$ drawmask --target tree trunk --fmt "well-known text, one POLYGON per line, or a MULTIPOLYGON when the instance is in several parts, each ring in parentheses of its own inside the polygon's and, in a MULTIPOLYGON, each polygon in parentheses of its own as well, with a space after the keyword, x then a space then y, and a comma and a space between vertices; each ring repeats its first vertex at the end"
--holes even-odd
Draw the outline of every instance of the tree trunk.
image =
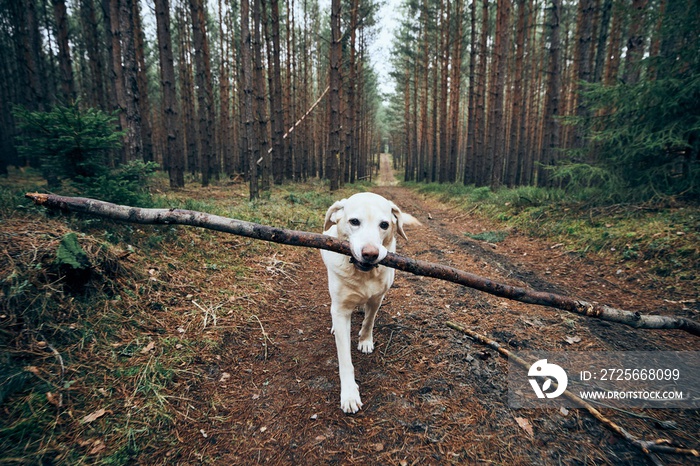
MULTIPOLYGON (((114 68, 114 52, 113 48, 115 40, 112 31, 112 25, 111 10, 112 0, 102 0, 103 29, 105 36, 106 54, 105 71, 106 111, 115 112, 120 108, 118 96, 116 79, 117 73, 114 68)), ((114 165, 111 161, 109 165, 114 165)))
POLYGON ((98 24, 95 9, 94 0, 81 0, 80 7, 81 26, 85 40, 85 46, 88 57, 88 63, 90 67, 91 79, 87 91, 89 98, 89 105, 103 110, 107 110, 105 88, 104 65, 99 48, 101 43, 98 31, 98 24))
MULTIPOLYGON (((292 71, 293 55, 293 51, 292 36, 293 36, 291 15, 293 14, 292 0, 285 1, 286 9, 286 69, 284 89, 284 97, 283 106, 285 114, 285 121, 288 125, 295 121, 295 115, 293 111, 293 101, 295 97, 293 94, 293 75, 292 71)), ((288 137, 284 143, 284 160, 285 178, 289 180, 294 180, 294 163, 292 139, 288 137)))
POLYGON ((253 72, 254 86, 254 109, 257 122, 256 134, 257 144, 256 164, 261 181, 260 186, 263 191, 269 191, 270 187, 270 164, 268 150, 268 124, 266 108, 266 98, 265 79, 263 69, 262 52, 263 44, 261 38, 261 0, 253 0, 253 23, 254 27, 252 37, 253 61, 254 68, 253 72))
POLYGON ((183 131, 183 145, 186 149, 186 166, 191 175, 195 175, 199 169, 199 150, 197 140, 197 130, 195 110, 195 102, 191 60, 191 44, 187 20, 187 16, 182 8, 178 7, 176 10, 176 15, 178 23, 178 36, 180 40, 179 47, 179 71, 180 93, 182 104, 182 118, 181 122, 183 131))
POLYGON ((124 78, 126 125, 125 147, 126 161, 143 160, 142 117, 140 110, 140 92, 138 84, 138 65, 136 60, 134 23, 133 18, 133 2, 139 0, 120 0, 120 23, 122 46, 122 55, 124 78))
POLYGON ((505 119, 503 109, 508 45, 510 36, 508 26, 511 4, 511 0, 498 0, 494 55, 492 65, 494 70, 492 75, 494 79, 492 83, 490 108, 491 120, 489 124, 490 132, 489 137, 490 145, 489 149, 492 153, 492 162, 491 179, 486 181, 495 189, 503 183, 503 169, 505 145, 505 119))
POLYGON ((441 27, 441 42, 439 50, 441 51, 440 70, 440 97, 439 106, 433 111, 439 111, 439 128, 435 128, 436 138, 439 133, 439 181, 443 183, 448 181, 449 175, 448 133, 450 128, 448 125, 448 92, 451 36, 450 32, 451 26, 450 16, 451 14, 451 7, 450 0, 441 0, 440 4, 443 11, 440 15, 441 27))
POLYGON ((592 82, 599 83, 602 78, 606 54, 606 47, 610 26, 610 21, 612 10, 613 0, 603 0, 603 4, 601 14, 600 25, 596 47, 596 51, 592 82))
POLYGON ((469 66, 468 109, 467 135, 465 167, 463 177, 463 182, 465 185, 475 183, 476 180, 474 171, 476 154, 475 139, 476 141, 476 95, 477 87, 475 82, 476 78, 476 70, 478 53, 476 23, 477 25, 477 4, 476 0, 472 0, 470 10, 470 57, 469 66))
POLYGON ((241 59, 242 61, 241 72, 243 79, 243 91, 244 95, 242 99, 246 140, 246 155, 248 163, 249 189, 250 200, 259 198, 259 191, 257 161, 259 154, 259 148, 257 148, 254 108, 253 60, 252 55, 252 42, 249 22, 250 10, 248 0, 241 0, 241 59))
POLYGON ((641 60, 644 53, 645 35, 644 37, 646 15, 646 11, 648 0, 632 0, 632 7, 630 15, 630 26, 627 43, 627 51, 623 79, 628 84, 634 84, 638 82, 641 72, 641 60))
POLYGON ((144 34, 142 26, 139 6, 139 2, 133 0, 132 11, 134 34, 134 42, 135 56, 137 67, 137 83, 139 91, 139 112, 141 116, 141 136, 143 148, 142 158, 145 162, 154 161, 153 138, 153 130, 151 122, 151 109, 148 88, 148 71, 145 60, 144 38, 144 34))
POLYGON ((330 87, 329 104, 330 108, 329 131, 329 143, 327 157, 327 174, 330 181, 330 192, 336 191, 339 187, 339 159, 341 158, 340 149, 340 133, 341 129, 340 110, 340 89, 341 85, 340 70, 342 55, 341 33, 340 28, 341 0, 332 0, 331 5, 331 34, 330 57, 330 87))
POLYGON ((485 166, 487 162, 484 148, 486 141, 486 111, 485 107, 486 97, 486 79, 488 55, 487 42, 489 31, 489 0, 483 0, 482 5, 482 20, 479 50, 479 64, 477 73, 476 108, 476 121, 475 125, 476 129, 475 146, 475 185, 480 186, 487 185, 489 181, 486 176, 485 166))
POLYGON ((525 45, 526 19, 526 0, 517 0, 518 16, 516 30, 516 39, 515 72, 513 90, 510 137, 508 161, 507 180, 507 186, 512 187, 518 183, 518 170, 522 162, 522 157, 523 153, 521 149, 524 136, 522 125, 524 117, 524 110, 523 93, 524 89, 523 80, 525 53, 524 49, 525 45))
POLYGON ((70 106, 75 100, 75 88, 69 40, 69 30, 67 13, 65 0, 52 0, 55 20, 56 24, 56 38, 58 46, 58 52, 60 72, 61 91, 63 103, 70 106))
MULTIPOLYGON (((574 58, 574 80, 571 84, 572 88, 573 102, 572 106, 577 117, 584 117, 588 114, 584 102, 580 97, 578 88, 581 82, 591 82, 592 64, 590 60, 591 56, 590 52, 593 40, 592 20, 595 12, 593 0, 579 0, 577 27, 577 37, 576 52, 574 58)), ((584 144, 584 130, 582 126, 573 127, 573 140, 567 146, 573 148, 582 148, 584 144)))
POLYGON ((231 129, 231 119, 230 84, 229 69, 232 67, 229 59, 229 43, 224 31, 224 26, 232 13, 230 10, 224 13, 224 4, 219 0, 218 4, 219 16, 219 48, 221 56, 219 70, 219 130, 216 134, 220 137, 218 146, 219 154, 218 158, 222 162, 225 175, 229 177, 233 174, 234 170, 233 165, 233 149, 231 129))
POLYGON ((614 84, 618 77, 621 60, 622 49, 621 42, 624 30, 624 22, 626 10, 623 5, 615 3, 613 6, 613 18, 611 28, 612 32, 606 56, 607 60, 605 71, 604 84, 609 85, 614 84))
MULTIPOLYGON (((127 131, 126 102, 126 94, 124 78, 124 69, 122 63, 122 45, 121 40, 122 34, 120 22, 120 0, 109 0, 109 10, 111 45, 111 63, 110 70, 112 74, 110 81, 114 84, 114 97, 117 99, 112 103, 116 105, 114 111, 118 112, 119 121, 121 130, 127 131)), ((127 158, 126 145, 121 150, 121 162, 126 162, 127 158)))
POLYGON ((184 187, 185 158, 180 131, 180 123, 178 119, 178 114, 174 65, 170 27, 170 12, 168 0, 155 0, 155 4, 157 27, 157 35, 159 50, 161 86, 163 98, 162 105, 164 120, 164 128, 166 136, 164 160, 168 170, 171 188, 180 188, 184 187))
MULTIPOLYGON (((545 100, 545 112, 543 120, 544 141, 543 142, 541 162, 547 166, 551 166, 555 163, 559 146, 559 124, 557 117, 559 113, 560 83, 561 79, 560 72, 560 58, 559 21, 561 13, 561 0, 551 0, 551 4, 548 18, 547 35, 550 46, 548 52, 547 88, 545 100)), ((539 179, 539 185, 549 185, 548 174, 545 170, 540 169, 539 179)))
POLYGON ((205 16, 203 0, 189 0, 194 44, 196 72, 195 78, 197 91, 199 129, 200 151, 200 161, 202 176, 202 186, 208 186, 212 176, 218 176, 218 161, 216 155, 217 151, 215 147, 215 123, 213 89, 209 48, 207 37, 205 16))
POLYGON ((464 0, 455 0, 455 11, 454 20, 456 25, 455 36, 453 41, 452 62, 450 84, 450 105, 449 142, 449 163, 446 180, 453 183, 457 180, 460 137, 459 121, 461 90, 462 58, 462 48, 463 42, 462 38, 463 28, 464 0))
POLYGON ((358 14, 359 0, 352 0, 350 15, 350 37, 347 88, 346 96, 347 102, 346 122, 345 125, 345 151, 348 162, 349 170, 349 182, 354 184, 357 171, 358 162, 355 144, 356 126, 359 122, 354 119, 360 107, 357 103, 358 98, 356 98, 355 94, 357 74, 356 73, 356 33, 358 14))
POLYGON ((278 185, 282 184, 284 177, 284 161, 285 153, 283 136, 286 128, 285 124, 283 103, 282 100, 282 90, 280 56, 281 52, 280 47, 280 31, 279 0, 270 0, 270 14, 272 34, 271 35, 272 42, 271 59, 269 62, 271 79, 270 92, 270 111, 272 127, 272 167, 274 183, 278 185))

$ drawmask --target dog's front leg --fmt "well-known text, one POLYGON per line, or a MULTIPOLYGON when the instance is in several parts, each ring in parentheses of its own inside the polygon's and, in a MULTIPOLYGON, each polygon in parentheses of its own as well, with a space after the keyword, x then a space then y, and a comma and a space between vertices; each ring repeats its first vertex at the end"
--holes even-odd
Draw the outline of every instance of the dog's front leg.
POLYGON ((376 316, 383 299, 383 295, 369 300, 365 307, 365 314, 360 332, 359 333, 358 350, 364 353, 370 353, 374 351, 373 330, 376 316))
POLYGON ((351 318, 352 310, 345 310, 332 306, 331 310, 333 325, 333 332, 335 336, 338 358, 340 382, 341 386, 340 401, 342 410, 347 413, 355 413, 361 408, 362 404, 360 397, 358 385, 356 383, 354 375, 354 369, 351 358, 351 318))

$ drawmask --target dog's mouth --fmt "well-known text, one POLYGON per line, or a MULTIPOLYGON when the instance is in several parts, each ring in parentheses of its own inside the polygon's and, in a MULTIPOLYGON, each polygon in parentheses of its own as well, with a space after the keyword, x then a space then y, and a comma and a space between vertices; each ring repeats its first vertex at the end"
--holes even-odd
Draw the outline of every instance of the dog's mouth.
POLYGON ((378 264, 363 262, 357 260, 353 257, 350 258, 350 263, 352 263, 356 269, 357 269, 363 272, 368 272, 372 270, 373 269, 378 267, 378 264))

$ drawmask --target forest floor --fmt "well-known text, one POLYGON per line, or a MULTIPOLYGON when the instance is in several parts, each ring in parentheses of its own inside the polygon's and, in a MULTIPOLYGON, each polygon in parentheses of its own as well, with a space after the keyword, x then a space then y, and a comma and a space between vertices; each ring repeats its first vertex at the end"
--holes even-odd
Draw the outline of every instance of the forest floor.
MULTIPOLYGON (((255 307, 255 320, 227 336, 221 352, 201 365, 210 376, 188 392, 194 412, 215 410, 218 420, 178 421, 178 432, 185 442, 179 447, 181 459, 206 458, 222 464, 491 464, 640 464, 645 456, 578 409, 564 415, 558 410, 513 410, 507 404, 507 361, 444 325, 451 319, 518 349, 569 350, 700 350, 698 339, 678 331, 646 332, 594 321, 545 308, 507 301, 448 283, 400 273, 381 310, 376 327, 374 354, 352 353, 364 406, 355 416, 340 412, 335 347, 332 335, 324 267, 316 250, 290 249, 284 250, 284 263, 296 265, 270 282, 264 305, 255 307), (519 426, 515 417, 528 419, 535 433, 531 436, 519 426), (571 346, 567 336, 581 340, 571 346)), ((513 234, 496 246, 469 239, 464 234, 499 229, 496 224, 455 211, 448 206, 396 186, 389 160, 384 158, 377 192, 423 221, 423 226, 408 230, 409 242, 400 242, 399 252, 410 257, 447 264, 508 283, 577 296, 631 310, 678 311, 654 287, 617 275, 614 264, 593 263, 558 253, 550 244, 513 234)), ((697 445, 700 423, 697 411, 666 410, 638 418, 609 413, 631 431, 645 438, 670 437, 680 444, 697 445), (653 419, 675 421, 677 430, 659 432, 653 419)), ((352 328, 358 331, 362 315, 355 315, 352 328)), ((688 458, 663 458, 683 464, 688 458)))
MULTIPOLYGON (((127 461, 143 464, 504 464, 650 464, 650 458, 600 424, 582 409, 512 409, 508 403, 508 362, 497 353, 444 325, 453 320, 515 350, 624 351, 700 350, 700 339, 684 332, 637 330, 543 307, 505 300, 454 284, 399 272, 377 316, 374 353, 365 355, 353 349, 353 360, 364 407, 352 416, 340 411, 336 351, 331 333, 326 271, 317 250, 262 244, 245 253, 252 241, 221 235, 214 238, 233 255, 241 253, 248 271, 227 274, 224 257, 205 271, 185 266, 194 252, 185 246, 168 248, 164 264, 148 270, 152 280, 165 283, 148 299, 155 320, 141 329, 154 344, 142 340, 131 353, 145 365, 157 363, 155 354, 188 350, 199 340, 211 341, 183 360, 165 394, 161 409, 168 414, 153 438, 127 461), (521 427, 524 419, 532 430, 521 427)), ((620 273, 617 264, 568 254, 548 242, 512 232, 496 244, 470 239, 467 234, 502 230, 503 226, 395 184, 389 161, 385 157, 378 186, 371 188, 419 219, 424 225, 407 229, 408 241, 399 240, 397 253, 418 259, 445 264, 506 283, 574 296, 628 310, 697 317, 697 311, 679 304, 697 299, 692 283, 661 293, 655 280, 620 273)), ((600 410, 633 434, 646 439, 669 438, 675 444, 697 449, 700 444, 700 413, 696 410, 600 410)), ((111 449, 104 419, 82 421, 81 431, 63 441, 79 443, 86 453, 81 462, 96 462, 111 449)), ((69 415, 76 420, 103 405, 105 420, 121 409, 136 415, 144 406, 136 390, 123 389, 96 399, 92 408, 69 415)), ((664 464, 699 464, 688 457, 662 455, 664 464)), ((363 316, 353 315, 353 342, 363 316)))

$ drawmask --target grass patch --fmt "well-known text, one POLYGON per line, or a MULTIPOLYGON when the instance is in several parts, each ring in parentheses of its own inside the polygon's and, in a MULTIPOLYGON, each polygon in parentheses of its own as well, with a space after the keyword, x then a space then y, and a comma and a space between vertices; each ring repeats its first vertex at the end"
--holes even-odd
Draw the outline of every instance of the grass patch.
POLYGON ((465 234, 471 238, 480 241, 484 241, 490 243, 498 243, 503 241, 508 235, 508 231, 488 231, 476 234, 465 234))
MULTIPOLYGON (((32 205, 23 193, 47 189, 37 173, 13 171, 8 178, 0 179, 0 410, 0 447, 2 461, 38 464, 122 464, 147 463, 156 452, 177 454, 179 442, 175 432, 175 421, 189 409, 182 393, 208 378, 203 359, 214 359, 222 350, 223 327, 229 333, 250 316, 249 300, 262 301, 270 281, 254 279, 254 275, 266 273, 266 260, 283 246, 190 227, 130 225, 84 216, 55 214, 32 205), (93 420, 87 416, 105 411, 93 420)), ((205 188, 192 184, 176 192, 161 186, 153 197, 156 207, 191 209, 279 227, 321 232, 324 211, 335 200, 361 190, 364 186, 349 186, 331 196, 323 182, 277 186, 266 198, 250 202, 244 185, 222 185, 205 188)))

